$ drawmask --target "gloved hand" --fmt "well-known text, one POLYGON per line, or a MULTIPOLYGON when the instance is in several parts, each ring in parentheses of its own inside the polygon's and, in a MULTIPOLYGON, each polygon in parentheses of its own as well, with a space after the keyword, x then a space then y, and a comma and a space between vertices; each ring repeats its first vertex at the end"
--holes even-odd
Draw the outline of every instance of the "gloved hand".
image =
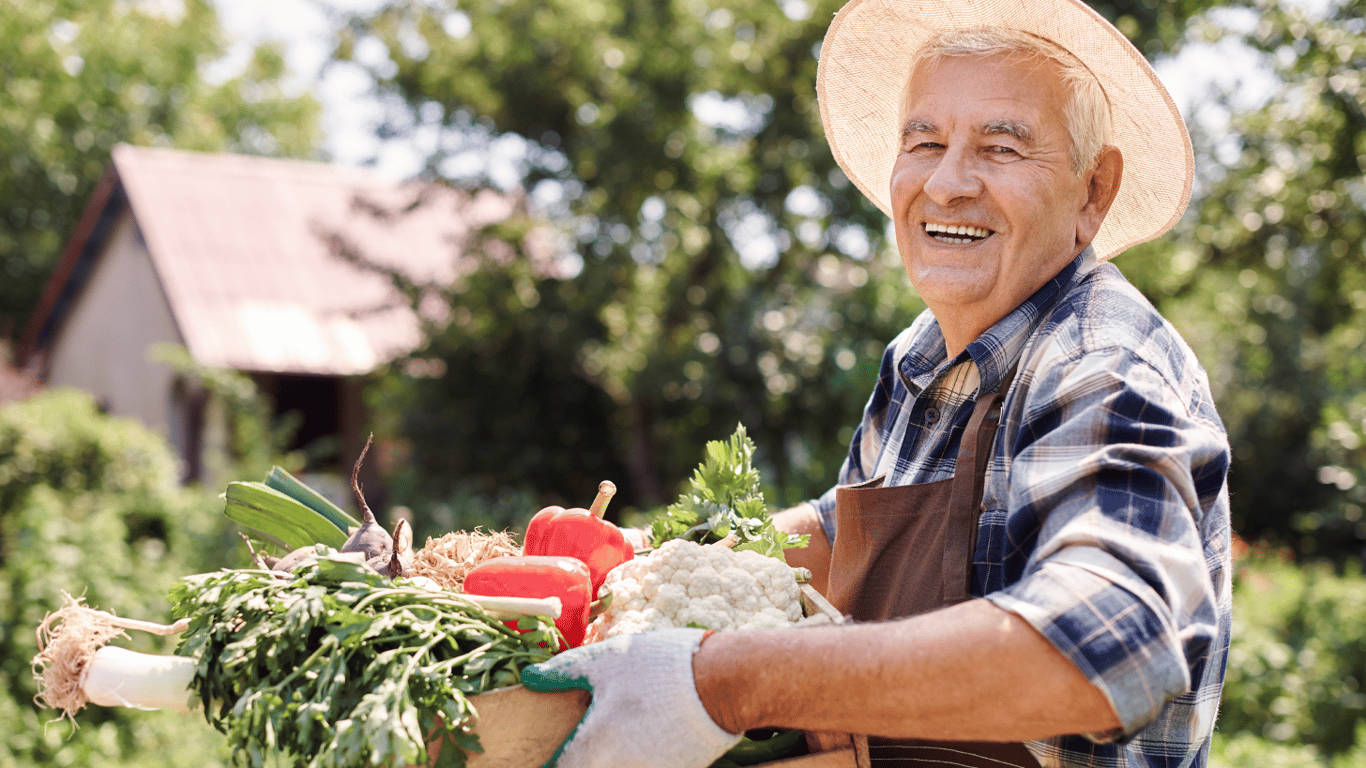
POLYGON ((696 692, 691 661, 705 634, 701 629, 667 629, 622 636, 565 651, 545 663, 525 667, 521 674, 522 685, 531 690, 550 692, 581 688, 590 691, 593 699, 579 724, 544 768, 705 768, 741 740, 743 734, 731 734, 720 727, 709 717, 696 692))

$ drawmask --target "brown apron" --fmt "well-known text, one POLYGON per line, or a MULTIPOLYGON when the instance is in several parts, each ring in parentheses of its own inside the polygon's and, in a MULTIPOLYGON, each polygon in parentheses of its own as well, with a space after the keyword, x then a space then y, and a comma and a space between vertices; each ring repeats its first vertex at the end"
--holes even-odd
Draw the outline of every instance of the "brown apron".
MULTIPOLYGON (((900 487, 882 487, 882 477, 860 485, 840 487, 836 492, 836 533, 830 571, 829 600, 837 609, 859 621, 887 620, 915 615, 969 599, 972 558, 983 492, 985 472, 1000 415, 1000 405, 1012 376, 1007 376, 997 391, 979 398, 961 441, 955 476, 946 480, 900 487)), ((1040 765, 1022 743, 947 742, 869 737, 869 752, 873 765, 900 768, 962 766, 969 768, 1005 768, 1012 765, 1036 768, 1040 765)))

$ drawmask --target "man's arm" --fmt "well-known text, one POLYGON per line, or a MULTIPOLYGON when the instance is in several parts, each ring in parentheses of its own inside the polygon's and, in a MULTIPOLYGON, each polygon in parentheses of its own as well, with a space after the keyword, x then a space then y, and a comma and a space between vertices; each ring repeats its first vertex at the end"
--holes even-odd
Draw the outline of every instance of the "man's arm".
MULTIPOLYGON (((1106 696, 1049 642, 1020 617, 985 600, 975 600, 910 619, 754 637, 753 633, 715 634, 701 647, 693 662, 697 688, 705 708, 719 725, 733 732, 764 726, 874 733, 885 736, 947 740, 1026 740, 1059 734, 1110 731, 1120 723, 1106 696)), ((784 551, 790 565, 811 569, 813 587, 826 594, 832 548, 813 505, 805 503, 774 515, 775 526, 788 533, 810 535, 808 547, 784 551)))
POLYGON ((950 740, 1024 741, 1064 733, 1095 733, 1116 730, 1121 724, 1107 697, 1025 620, 980 598, 915 617, 887 622, 791 630, 718 633, 709 637, 692 659, 697 691, 706 710, 721 727, 733 732, 765 726, 866 733, 893 737, 950 740))
POLYGON ((811 585, 823 595, 827 594, 829 572, 832 549, 815 509, 809 502, 794 507, 771 516, 776 527, 785 533, 810 536, 807 547, 784 550, 784 557, 790 566, 808 568, 812 574, 811 585))

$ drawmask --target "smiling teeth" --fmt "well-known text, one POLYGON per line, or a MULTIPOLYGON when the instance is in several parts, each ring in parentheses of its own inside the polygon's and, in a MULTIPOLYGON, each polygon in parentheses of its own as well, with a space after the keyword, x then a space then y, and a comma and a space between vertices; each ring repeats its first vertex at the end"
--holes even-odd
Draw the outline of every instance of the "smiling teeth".
POLYGON ((926 223, 925 228, 926 233, 940 241, 952 244, 967 244, 987 237, 992 231, 978 227, 963 225, 943 225, 926 223))
POLYGON ((967 227, 967 225, 943 224, 925 224, 925 231, 933 235, 966 235, 970 238, 985 238, 986 235, 992 234, 992 231, 979 227, 967 227))

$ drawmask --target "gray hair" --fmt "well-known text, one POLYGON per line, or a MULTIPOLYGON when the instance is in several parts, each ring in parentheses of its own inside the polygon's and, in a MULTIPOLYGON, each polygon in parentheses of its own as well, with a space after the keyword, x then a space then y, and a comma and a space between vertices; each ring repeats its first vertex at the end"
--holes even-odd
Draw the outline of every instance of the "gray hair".
MULTIPOLYGON (((943 32, 927 40, 913 59, 910 70, 912 76, 919 67, 937 63, 947 57, 1007 54, 1023 58, 1040 57, 1057 63, 1067 95, 1064 111, 1064 118, 1072 143, 1069 156, 1074 174, 1080 175, 1095 162, 1103 146, 1112 143, 1112 120, 1108 98, 1094 74, 1071 52, 1049 40, 1027 32, 997 27, 976 27, 943 32)), ((902 99, 903 116, 910 100, 909 79, 902 99)))

